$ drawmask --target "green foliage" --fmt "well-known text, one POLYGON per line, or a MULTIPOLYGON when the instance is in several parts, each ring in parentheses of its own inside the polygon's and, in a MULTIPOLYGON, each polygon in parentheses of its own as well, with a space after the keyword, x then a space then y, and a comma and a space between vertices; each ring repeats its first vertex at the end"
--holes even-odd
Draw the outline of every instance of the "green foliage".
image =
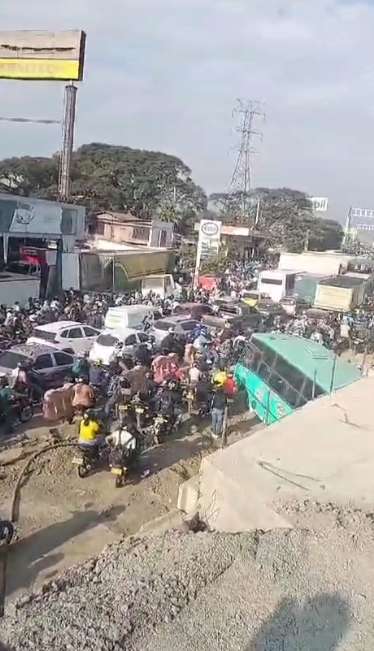
MULTIPOLYGON (((82 146, 73 154, 71 201, 85 205, 92 212, 106 210, 130 212, 139 217, 157 216, 163 220, 178 223, 187 218, 195 218, 196 214, 206 208, 207 199, 203 190, 193 182, 190 170, 179 158, 162 153, 96 143, 82 146)), ((0 183, 3 191, 11 192, 22 195, 56 199, 58 192, 58 158, 54 157, 47 159, 24 157, 4 160, 0 162, 0 183)))
POLYGON ((210 202, 223 221, 252 227, 268 235, 270 245, 279 249, 285 249, 291 252, 301 252, 307 244, 309 249, 316 250, 338 249, 342 243, 343 231, 341 226, 338 222, 318 218, 313 214, 312 205, 305 193, 286 188, 276 189, 259 188, 246 197, 247 210, 244 216, 242 211, 243 197, 242 193, 227 194, 223 193, 214 194, 210 198, 210 202), (258 213, 258 205, 260 201, 260 209, 258 213))

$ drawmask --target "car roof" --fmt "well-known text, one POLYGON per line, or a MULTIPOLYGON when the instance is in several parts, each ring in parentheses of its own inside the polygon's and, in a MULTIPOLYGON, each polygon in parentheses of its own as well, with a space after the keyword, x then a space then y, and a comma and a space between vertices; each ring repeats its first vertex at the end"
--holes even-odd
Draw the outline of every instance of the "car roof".
POLYGON ((176 325, 181 322, 192 321, 196 321, 196 319, 188 317, 189 316, 183 315, 178 315, 174 316, 168 317, 158 320, 155 324, 156 329, 159 323, 171 323, 171 325, 176 325))
POLYGON ((142 304, 138 305, 126 305, 110 307, 107 312, 115 312, 122 313, 142 311, 151 311, 155 309, 154 306, 150 306, 142 304))
POLYGON ((123 338, 123 339, 132 334, 136 334, 142 331, 132 328, 114 329, 112 328, 108 328, 100 332, 100 336, 105 335, 111 335, 119 339, 123 338))
POLYGON ((70 321, 57 321, 37 326, 35 326, 34 330, 46 331, 56 333, 63 329, 67 327, 72 327, 85 325, 78 322, 70 321))
MULTIPOLYGON (((31 343, 28 344, 26 343, 24 344, 20 344, 13 346, 8 350, 11 352, 18 353, 30 358, 34 358, 42 354, 54 353, 63 351, 59 351, 54 347, 43 344, 31 343)), ((7 350, 2 352, 8 352, 7 350)))

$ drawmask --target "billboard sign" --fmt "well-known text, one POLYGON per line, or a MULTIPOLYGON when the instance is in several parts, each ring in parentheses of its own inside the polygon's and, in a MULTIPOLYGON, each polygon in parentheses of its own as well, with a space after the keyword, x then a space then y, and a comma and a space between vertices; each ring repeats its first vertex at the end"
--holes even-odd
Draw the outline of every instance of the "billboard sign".
POLYGON ((374 217, 374 210, 372 209, 352 208, 351 213, 351 217, 358 219, 366 220, 367 219, 373 219, 374 217))
POLYGON ((222 222, 211 220, 201 220, 199 227, 199 236, 198 240, 195 273, 195 285, 198 285, 198 277, 201 261, 216 257, 219 251, 222 227, 222 222))
POLYGON ((219 221, 205 220, 201 220, 200 225, 198 245, 198 256, 200 261, 216 256, 219 250, 222 223, 219 221))
POLYGON ((328 198, 322 197, 311 197, 310 200, 311 201, 313 206, 313 210, 316 212, 327 212, 328 208, 328 198))
POLYGON ((59 32, 37 31, 0 31, 0 79, 32 80, 82 81, 83 75, 86 37, 85 32, 77 30, 59 32))

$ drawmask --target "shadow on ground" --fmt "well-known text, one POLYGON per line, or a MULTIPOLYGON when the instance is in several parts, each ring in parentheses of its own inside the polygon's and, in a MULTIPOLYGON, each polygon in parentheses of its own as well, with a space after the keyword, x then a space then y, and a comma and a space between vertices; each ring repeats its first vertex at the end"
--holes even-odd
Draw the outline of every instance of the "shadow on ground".
MULTIPOLYGON (((81 511, 75 511, 69 519, 62 522, 55 523, 30 535, 11 546, 9 552, 7 577, 8 575, 7 590, 8 595, 21 588, 27 588, 33 584, 40 572, 53 567, 65 557, 61 551, 52 555, 53 550, 60 547, 67 542, 97 525, 115 521, 124 510, 124 506, 117 506, 103 513, 99 513, 93 510, 81 511)), ((52 577, 54 572, 47 576, 52 577)))
POLYGON ((348 630, 351 616, 349 606, 338 593, 322 593, 307 601, 302 607, 295 599, 283 599, 274 613, 262 626, 255 637, 244 650, 249 651, 336 651, 348 630))

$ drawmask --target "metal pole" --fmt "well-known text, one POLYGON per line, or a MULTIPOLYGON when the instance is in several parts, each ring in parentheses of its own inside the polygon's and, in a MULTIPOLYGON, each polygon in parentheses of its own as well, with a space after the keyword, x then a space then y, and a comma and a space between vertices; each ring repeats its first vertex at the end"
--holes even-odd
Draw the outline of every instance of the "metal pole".
POLYGON ((112 294, 114 294, 115 290, 115 258, 113 255, 112 264, 112 294))
POLYGON ((70 175, 71 162, 74 140, 74 132, 76 108, 76 103, 77 87, 72 83, 65 87, 64 115, 63 124, 63 140, 60 160, 59 181, 59 199, 62 201, 69 201, 71 180, 70 175))
POLYGON ((336 369, 337 360, 337 356, 338 355, 334 354, 334 358, 333 363, 331 381, 330 390, 330 394, 333 393, 334 388, 334 384, 336 369))
POLYGON ((314 370, 313 381, 312 398, 313 399, 315 399, 316 387, 316 381, 317 373, 317 369, 314 370))
POLYGON ((267 394, 266 409, 266 419, 265 424, 268 425, 269 425, 270 406, 270 389, 267 394))

